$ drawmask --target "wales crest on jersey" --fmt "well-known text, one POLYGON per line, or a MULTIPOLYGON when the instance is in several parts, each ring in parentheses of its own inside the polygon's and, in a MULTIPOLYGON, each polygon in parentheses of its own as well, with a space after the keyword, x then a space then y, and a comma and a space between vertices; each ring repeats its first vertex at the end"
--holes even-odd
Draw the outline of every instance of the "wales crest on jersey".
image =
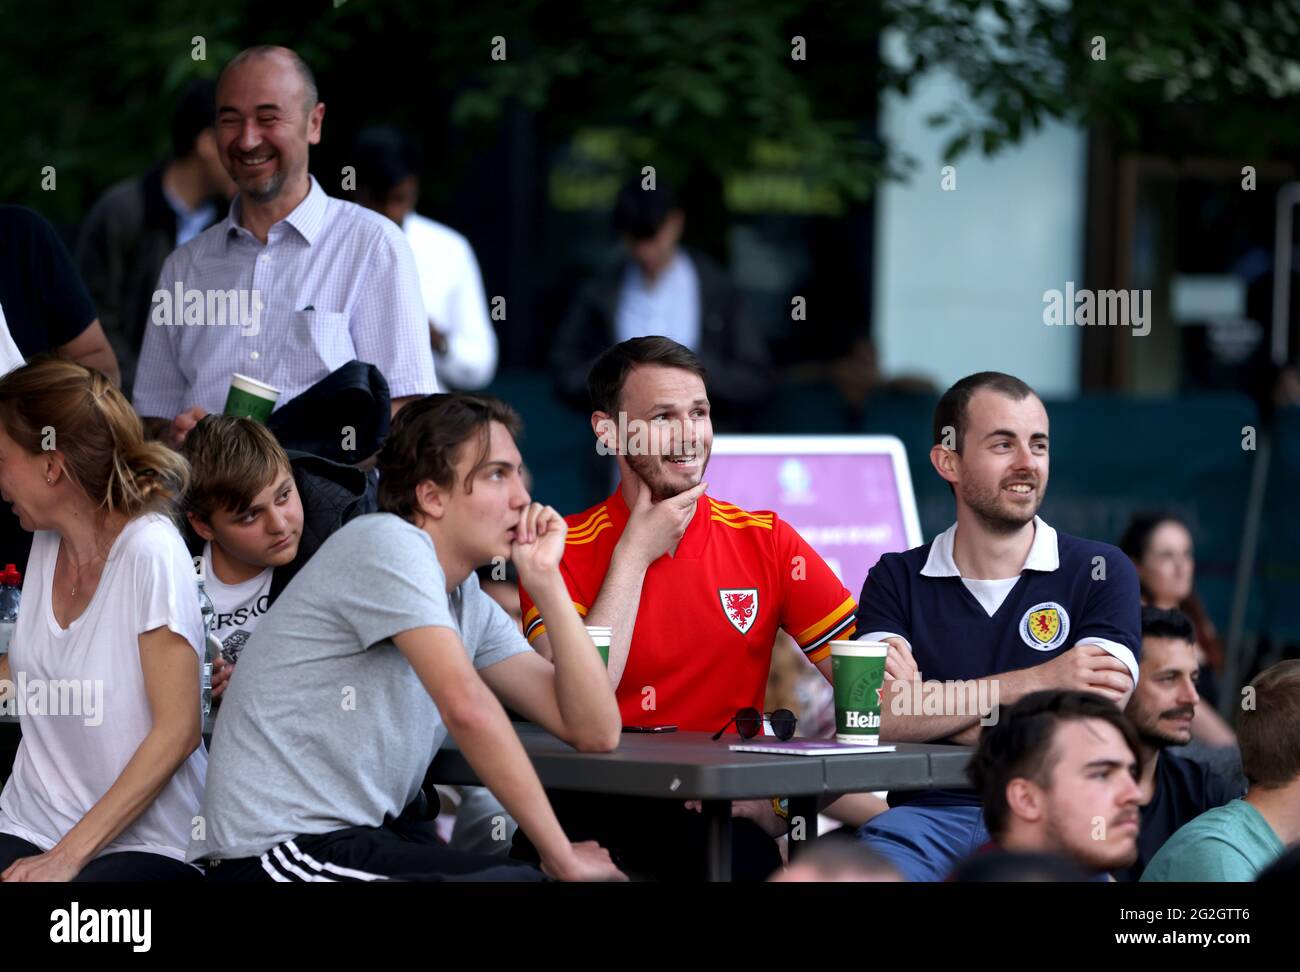
POLYGON ((741 634, 745 634, 753 626, 758 614, 758 592, 756 588, 746 589, 718 589, 722 608, 727 619, 741 634))

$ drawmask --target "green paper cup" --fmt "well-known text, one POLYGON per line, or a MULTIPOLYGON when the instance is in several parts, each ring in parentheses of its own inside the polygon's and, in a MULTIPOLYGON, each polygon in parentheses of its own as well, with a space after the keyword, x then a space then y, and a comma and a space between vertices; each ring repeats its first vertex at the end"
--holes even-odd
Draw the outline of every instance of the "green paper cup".
POLYGON ((875 745, 879 743, 880 715, 885 668, 888 646, 880 642, 856 641, 832 641, 831 648, 836 724, 836 740, 841 743, 875 745))
POLYGON ((603 662, 607 667, 613 628, 605 626, 586 626, 586 630, 599 651, 603 662))
POLYGON ((231 379, 231 384, 224 410, 225 415, 248 417, 264 424, 269 418, 280 395, 280 390, 269 385, 235 372, 231 379))

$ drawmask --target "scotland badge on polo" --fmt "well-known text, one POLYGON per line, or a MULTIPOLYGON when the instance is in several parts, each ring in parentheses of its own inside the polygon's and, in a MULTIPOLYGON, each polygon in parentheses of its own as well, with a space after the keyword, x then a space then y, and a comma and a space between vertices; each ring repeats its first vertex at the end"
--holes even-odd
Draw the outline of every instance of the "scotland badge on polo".
POLYGON ((1069 616, 1065 609, 1057 602, 1042 602, 1030 608, 1021 619, 1019 627, 1021 638, 1029 647, 1041 651, 1052 651, 1064 644, 1069 632, 1069 616))

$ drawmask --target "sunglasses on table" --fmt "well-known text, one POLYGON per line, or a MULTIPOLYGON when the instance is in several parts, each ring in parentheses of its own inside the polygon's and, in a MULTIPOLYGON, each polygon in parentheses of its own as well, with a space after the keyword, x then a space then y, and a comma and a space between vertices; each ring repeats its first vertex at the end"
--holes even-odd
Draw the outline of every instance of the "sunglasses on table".
MULTIPOLYGON (((724 732, 734 723, 740 736, 745 739, 750 739, 761 733, 765 714, 753 707, 746 707, 741 709, 711 738, 716 741, 721 738, 724 732)), ((781 741, 786 741, 793 737, 796 725, 796 717, 789 709, 779 709, 765 715, 769 720, 774 735, 781 741)))

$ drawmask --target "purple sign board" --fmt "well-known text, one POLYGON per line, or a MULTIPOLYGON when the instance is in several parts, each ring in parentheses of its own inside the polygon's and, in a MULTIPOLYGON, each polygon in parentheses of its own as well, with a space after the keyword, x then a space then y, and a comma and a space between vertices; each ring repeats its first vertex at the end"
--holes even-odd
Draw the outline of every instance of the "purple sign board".
POLYGON ((890 436, 717 436, 713 451, 704 479, 709 483, 709 496, 751 511, 772 510, 782 517, 814 548, 856 596, 867 573, 883 553, 900 551, 921 544, 919 522, 905 455, 900 441, 890 436))

